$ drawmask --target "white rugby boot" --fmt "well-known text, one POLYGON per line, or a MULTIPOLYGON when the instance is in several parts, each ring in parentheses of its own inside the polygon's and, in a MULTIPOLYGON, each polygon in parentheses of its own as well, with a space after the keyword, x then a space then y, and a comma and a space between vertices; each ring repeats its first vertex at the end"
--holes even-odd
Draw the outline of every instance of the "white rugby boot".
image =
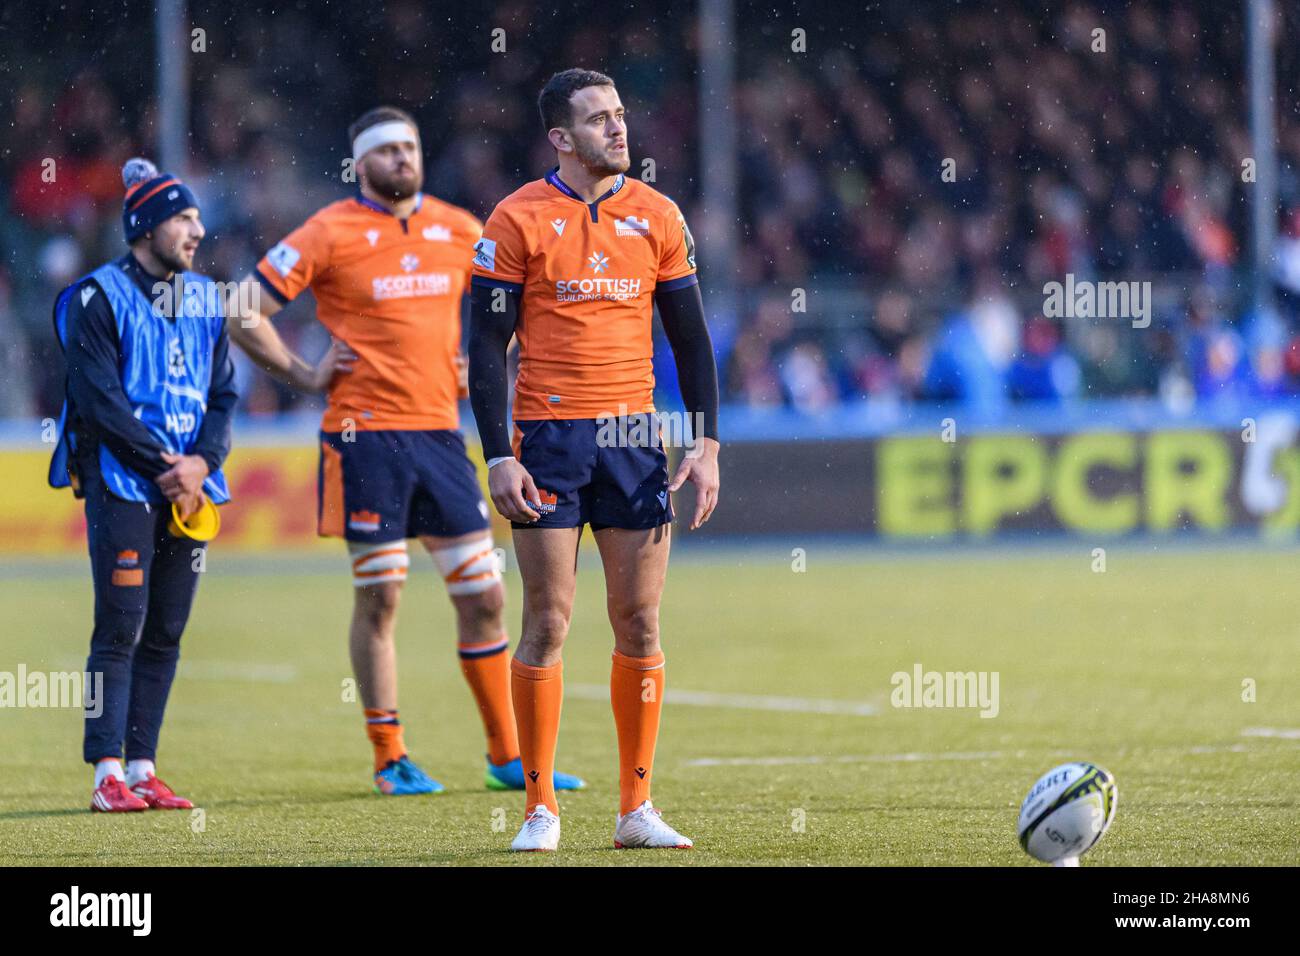
POLYGON ((560 818, 543 805, 539 805, 527 816, 519 832, 511 844, 510 850, 517 852, 551 852, 557 849, 560 836, 560 818))
POLYGON ((693 846, 692 840, 678 833, 662 819, 659 811, 647 799, 637 809, 618 817, 614 837, 615 849, 636 848, 665 848, 688 849, 693 846))

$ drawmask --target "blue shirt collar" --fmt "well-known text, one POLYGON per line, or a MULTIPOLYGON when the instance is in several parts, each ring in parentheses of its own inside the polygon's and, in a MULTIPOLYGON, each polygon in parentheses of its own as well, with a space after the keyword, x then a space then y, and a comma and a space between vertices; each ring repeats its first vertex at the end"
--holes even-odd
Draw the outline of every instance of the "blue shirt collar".
MULTIPOLYGON (((546 174, 545 180, 555 188, 569 197, 581 202, 586 202, 575 191, 560 179, 557 166, 546 174)), ((605 193, 588 205, 594 206, 609 198, 621 190, 625 181, 623 174, 619 174, 611 188, 605 193)))
MULTIPOLYGON (((356 197, 356 201, 362 205, 376 211, 390 216, 394 215, 391 210, 369 199, 358 190, 356 197)), ((424 194, 422 192, 417 195, 417 203, 411 214, 418 213, 422 206, 424 194)))

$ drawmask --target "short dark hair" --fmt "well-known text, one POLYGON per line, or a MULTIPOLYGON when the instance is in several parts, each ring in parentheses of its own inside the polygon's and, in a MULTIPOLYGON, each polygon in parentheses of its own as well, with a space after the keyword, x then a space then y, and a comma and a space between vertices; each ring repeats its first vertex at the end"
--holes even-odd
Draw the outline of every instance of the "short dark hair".
POLYGON ((538 105, 544 129, 548 131, 553 128, 570 126, 573 118, 570 100, 573 94, 582 89, 594 86, 615 86, 614 81, 608 76, 597 71, 574 68, 555 73, 547 82, 539 94, 538 105))
POLYGON ((366 130, 381 123, 398 121, 407 123, 418 132, 419 128, 417 122, 411 114, 401 109, 390 106, 379 106, 364 113, 348 127, 348 136, 349 144, 355 140, 357 136, 366 130))

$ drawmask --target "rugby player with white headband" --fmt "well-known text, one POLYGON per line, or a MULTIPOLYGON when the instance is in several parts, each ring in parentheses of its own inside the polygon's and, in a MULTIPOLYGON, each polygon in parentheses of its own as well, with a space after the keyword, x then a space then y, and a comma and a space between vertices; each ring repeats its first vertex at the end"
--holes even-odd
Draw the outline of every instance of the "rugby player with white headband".
MULTIPOLYGON (((398 710, 394 637, 398 606, 409 563, 407 538, 419 538, 443 577, 456 614, 460 665, 478 706, 487 737, 486 785, 493 789, 525 789, 512 704, 502 583, 483 495, 459 428, 458 399, 468 394, 460 348, 462 305, 482 224, 468 212, 421 192, 423 179, 419 132, 415 120, 403 110, 384 106, 365 113, 348 130, 360 193, 322 208, 271 249, 231 297, 229 336, 272 376, 293 387, 329 396, 319 440, 318 532, 347 541, 355 596, 348 643, 374 754, 374 785, 384 795, 434 793, 444 789, 407 756, 398 710), (318 318, 334 339, 320 362, 308 363, 286 345, 269 319, 308 287, 315 294, 318 318), (258 304, 240 315, 238 302, 258 304)), ((580 789, 581 779, 556 772, 556 789, 580 789)))
POLYGON ((366 154, 372 150, 384 145, 402 143, 410 143, 417 147, 417 157, 419 143, 418 132, 414 127, 403 121, 381 122, 361 132, 353 141, 353 161, 359 165, 366 154))

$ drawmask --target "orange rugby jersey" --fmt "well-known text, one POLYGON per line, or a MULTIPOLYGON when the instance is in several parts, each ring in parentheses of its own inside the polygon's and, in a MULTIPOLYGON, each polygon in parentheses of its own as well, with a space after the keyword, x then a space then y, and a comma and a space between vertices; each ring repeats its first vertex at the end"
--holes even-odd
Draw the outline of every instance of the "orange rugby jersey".
POLYGON ((520 356, 513 415, 515 420, 576 419, 653 411, 652 321, 654 293, 687 286, 696 282, 693 240, 676 204, 640 180, 619 177, 612 189, 594 203, 585 203, 552 172, 544 178, 526 185, 497 204, 475 249, 473 284, 521 292, 517 334, 520 356))
POLYGON ((405 222, 361 196, 326 205, 267 253, 257 266, 258 278, 283 305, 309 287, 317 300, 317 318, 333 336, 345 342, 358 356, 351 372, 335 376, 321 428, 337 432, 350 419, 358 430, 420 430, 458 428, 456 357, 460 346, 461 304, 482 224, 468 212, 424 194, 415 210, 405 222))

